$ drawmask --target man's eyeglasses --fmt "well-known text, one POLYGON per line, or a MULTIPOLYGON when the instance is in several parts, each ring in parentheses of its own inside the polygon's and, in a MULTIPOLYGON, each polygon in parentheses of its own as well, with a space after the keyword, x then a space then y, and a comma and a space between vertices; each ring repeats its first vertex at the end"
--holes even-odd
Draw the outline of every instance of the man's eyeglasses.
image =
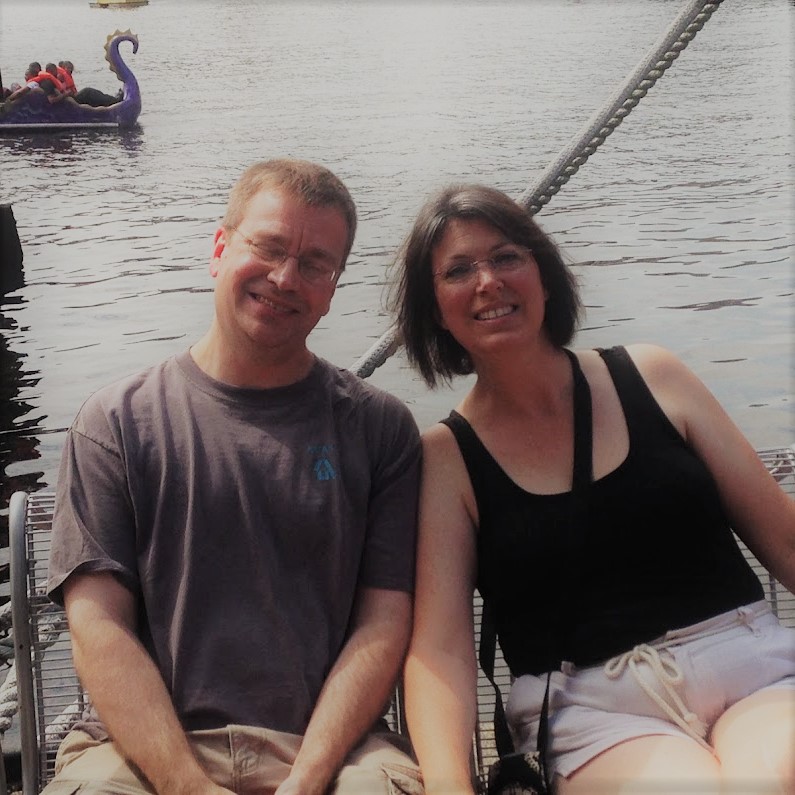
MULTIPOLYGON (((314 285, 321 285, 335 281, 339 274, 339 269, 326 257, 319 253, 296 257, 299 275, 308 283, 314 285)), ((236 227, 230 227, 230 231, 236 232, 247 245, 252 258, 270 269, 275 269, 282 265, 292 256, 281 246, 277 243, 256 243, 246 236, 236 227)))
POLYGON ((465 284, 473 281, 481 268, 488 266, 495 276, 508 274, 519 271, 527 267, 532 261, 532 254, 527 248, 511 245, 506 245, 490 257, 472 261, 459 261, 433 272, 434 276, 446 284, 457 285, 465 284))

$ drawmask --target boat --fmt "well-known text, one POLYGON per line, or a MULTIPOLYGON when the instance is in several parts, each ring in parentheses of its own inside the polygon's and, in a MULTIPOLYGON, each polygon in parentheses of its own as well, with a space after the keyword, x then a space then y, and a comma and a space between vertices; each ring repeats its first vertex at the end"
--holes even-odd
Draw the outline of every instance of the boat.
POLYGON ((95 8, 109 8, 132 7, 148 5, 149 0, 96 0, 89 3, 90 7, 95 8))
POLYGON ((90 128, 94 129, 111 128, 121 129, 135 126, 142 107, 139 85, 132 71, 122 60, 119 50, 120 42, 131 42, 133 54, 137 52, 139 44, 137 36, 128 31, 118 31, 108 36, 105 45, 106 58, 110 68, 122 83, 122 98, 115 104, 105 107, 94 107, 77 103, 71 96, 51 104, 43 91, 33 91, 14 101, 0 103, 0 131, 49 130, 80 128, 90 128))

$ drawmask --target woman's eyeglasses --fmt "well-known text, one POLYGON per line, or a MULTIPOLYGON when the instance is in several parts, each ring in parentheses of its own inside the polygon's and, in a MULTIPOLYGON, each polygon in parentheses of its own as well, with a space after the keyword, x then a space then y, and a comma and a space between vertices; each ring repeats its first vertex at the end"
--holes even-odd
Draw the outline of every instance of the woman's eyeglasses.
POLYGON ((532 254, 528 249, 518 246, 505 246, 490 257, 472 261, 457 261, 432 273, 445 284, 458 285, 473 282, 481 268, 489 267, 492 273, 496 276, 504 275, 519 271, 527 267, 532 261, 532 254))

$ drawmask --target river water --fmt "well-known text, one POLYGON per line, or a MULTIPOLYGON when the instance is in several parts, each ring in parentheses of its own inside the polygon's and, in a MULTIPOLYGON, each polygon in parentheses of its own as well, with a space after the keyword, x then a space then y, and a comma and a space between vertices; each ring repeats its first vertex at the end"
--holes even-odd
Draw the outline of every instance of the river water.
MULTIPOLYGON (((151 0, 146 8, 91 10, 87 0, 1 0, 0 57, 5 84, 20 79, 28 62, 69 59, 76 64, 75 82, 114 92, 118 86, 102 57, 106 34, 129 28, 141 38, 137 56, 124 44, 121 51, 139 79, 143 100, 140 129, 126 134, 81 132, 0 137, 0 202, 12 202, 24 251, 25 287, 0 299, 0 486, 3 514, 11 491, 53 486, 65 430, 87 394, 114 379, 184 349, 202 334, 210 318, 212 284, 207 268, 212 239, 231 182, 254 159, 294 155, 325 163, 348 183, 360 210, 360 230, 331 311, 310 339, 316 353, 349 366, 390 324, 382 305, 393 254, 427 193, 449 181, 478 180, 520 196, 622 82, 683 7, 683 0, 529 0, 518 2, 268 2, 257 0, 151 0)), ((537 218, 562 246, 581 280, 588 315, 576 343, 582 347, 651 340, 672 348, 706 381, 756 447, 795 442, 793 413, 792 36, 795 6, 786 0, 726 0, 702 32, 615 134, 537 218)), ((423 428, 447 412, 467 382, 429 394, 397 355, 372 377, 409 403, 423 428)))

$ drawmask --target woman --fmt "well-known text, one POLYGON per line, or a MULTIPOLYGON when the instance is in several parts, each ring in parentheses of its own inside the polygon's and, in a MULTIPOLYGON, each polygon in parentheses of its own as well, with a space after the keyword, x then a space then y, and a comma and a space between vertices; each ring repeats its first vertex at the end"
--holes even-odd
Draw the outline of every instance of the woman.
POLYGON ((549 761, 557 793, 718 791, 723 782, 758 782, 764 792, 795 792, 795 631, 781 627, 764 602, 762 588, 732 539, 730 524, 760 560, 790 590, 795 589, 795 503, 784 494, 705 386, 672 353, 648 344, 602 351, 567 352, 581 310, 575 284, 556 248, 523 209, 499 191, 479 186, 456 186, 444 191, 424 206, 403 249, 395 304, 408 355, 430 385, 458 374, 476 373, 476 383, 448 419, 425 432, 414 634, 405 671, 408 723, 429 793, 472 793, 470 751, 476 708, 472 597, 476 585, 493 614, 505 659, 516 678, 506 711, 518 751, 535 751, 542 700, 550 670, 549 761), (585 471, 585 485, 572 494, 574 461, 585 471))

